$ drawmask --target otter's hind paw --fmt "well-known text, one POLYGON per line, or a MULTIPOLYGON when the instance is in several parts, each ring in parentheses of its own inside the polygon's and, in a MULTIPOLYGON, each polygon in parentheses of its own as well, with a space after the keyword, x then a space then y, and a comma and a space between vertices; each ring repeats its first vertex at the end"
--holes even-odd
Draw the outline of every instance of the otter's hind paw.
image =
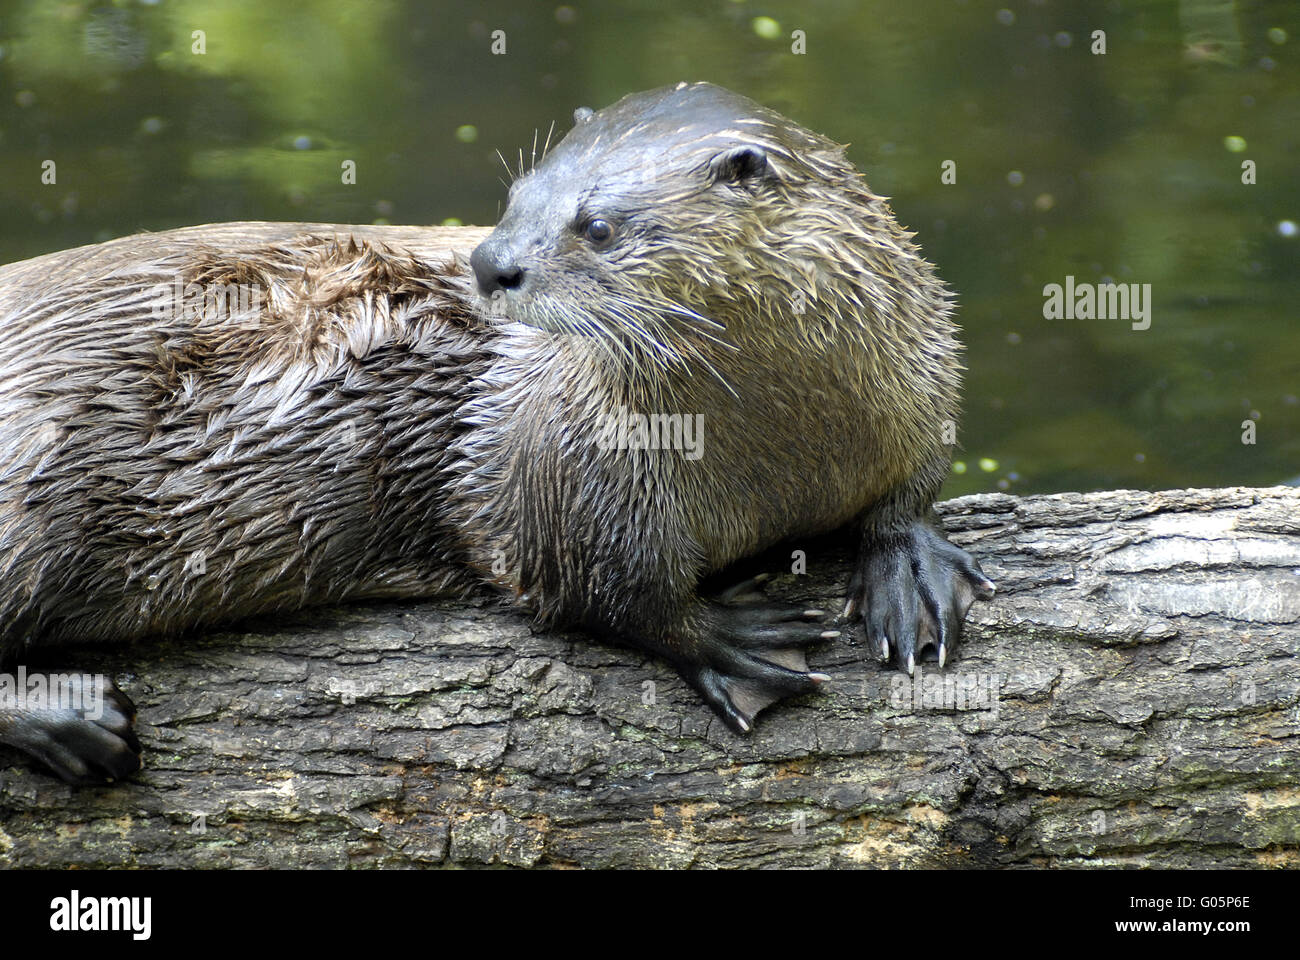
POLYGON ((975 599, 991 600, 996 588, 969 553, 952 544, 928 524, 918 521, 901 535, 865 544, 850 586, 842 619, 852 618, 860 612, 869 645, 885 663, 892 660, 910 674, 925 648, 933 646, 941 668, 950 656, 960 636, 962 622, 975 599))
POLYGON ((676 662, 680 674, 702 696, 732 731, 746 734, 753 728, 754 718, 762 709, 784 698, 814 691, 830 678, 823 673, 809 672, 803 647, 840 636, 839 632, 816 622, 825 616, 824 611, 769 602, 756 593, 758 580, 747 581, 723 593, 720 603, 707 604, 703 634, 693 646, 693 657, 676 662))
POLYGON ((98 716, 92 716, 87 707, 22 710, 12 714, 0 740, 25 752, 66 782, 76 785, 95 785, 125 778, 140 768, 141 747, 132 725, 135 714, 135 704, 110 681, 104 689, 98 716))

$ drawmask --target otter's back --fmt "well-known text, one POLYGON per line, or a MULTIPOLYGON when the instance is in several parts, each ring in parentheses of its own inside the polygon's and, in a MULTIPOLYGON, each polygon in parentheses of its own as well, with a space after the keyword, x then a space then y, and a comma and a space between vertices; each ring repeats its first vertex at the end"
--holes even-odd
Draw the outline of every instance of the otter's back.
POLYGON ((0 654, 39 639, 105 639, 175 631, 203 623, 326 600, 432 591, 451 579, 434 495, 459 408, 487 361, 489 333, 472 311, 457 259, 483 232, 473 229, 341 227, 297 224, 224 224, 123 239, 0 267, 0 624, 0 654))

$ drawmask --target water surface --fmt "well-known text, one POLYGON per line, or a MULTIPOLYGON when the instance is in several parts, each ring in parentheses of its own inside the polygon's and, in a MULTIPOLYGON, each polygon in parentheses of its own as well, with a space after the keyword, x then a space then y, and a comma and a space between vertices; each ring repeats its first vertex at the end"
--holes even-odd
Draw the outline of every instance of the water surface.
POLYGON ((0 258, 4 262, 144 230, 235 219, 413 223, 494 223, 504 198, 497 149, 514 157, 554 123, 562 133, 577 105, 603 106, 628 92, 684 80, 709 80, 737 89, 844 143, 876 191, 886 194, 958 293, 969 368, 965 419, 948 495, 1003 488, 1020 493, 1080 489, 1279 483, 1300 474, 1300 4, 1220 0, 990 3, 951 0, 780 2, 709 0, 563 4, 349 0, 272 5, 261 0, 182 0, 105 3, 11 0, 0 8, 0 258), (1150 285, 1150 327, 1135 331, 1132 319, 1045 319, 1043 287, 1074 282, 1150 285), (356 161, 356 185, 340 183, 342 161, 356 161), (41 184, 42 162, 57 163, 57 183, 41 184), (489 52, 495 30, 505 30, 506 55, 489 52), (1253 162, 1256 183, 1242 183, 1244 160, 1253 162), (955 164, 955 183, 941 182, 945 161, 955 164), (801 30, 805 53, 791 52, 801 30))

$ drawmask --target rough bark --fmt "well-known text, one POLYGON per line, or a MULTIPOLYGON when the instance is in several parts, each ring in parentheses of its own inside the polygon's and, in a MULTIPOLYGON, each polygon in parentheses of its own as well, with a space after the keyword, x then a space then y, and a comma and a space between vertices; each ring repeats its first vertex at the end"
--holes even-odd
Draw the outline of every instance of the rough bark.
MULTIPOLYGON (((946 527, 1000 585, 997 599, 974 607, 958 657, 943 673, 924 663, 921 688, 873 661, 858 637, 832 641, 809 659, 836 678, 829 692, 772 708, 747 740, 728 733, 664 664, 572 634, 534 634, 522 616, 491 601, 390 604, 321 611, 194 639, 83 655, 75 667, 114 673, 138 705, 147 769, 118 787, 73 790, 7 758, 0 760, 0 858, 12 866, 328 867, 510 864, 522 866, 1298 866, 1300 854, 1300 489, 1280 488, 966 497, 939 506, 946 527)), ((807 542, 807 574, 775 576, 770 594, 836 610, 848 573, 849 549, 840 537, 807 542)), ((765 558, 768 570, 789 569, 787 548, 765 558)))

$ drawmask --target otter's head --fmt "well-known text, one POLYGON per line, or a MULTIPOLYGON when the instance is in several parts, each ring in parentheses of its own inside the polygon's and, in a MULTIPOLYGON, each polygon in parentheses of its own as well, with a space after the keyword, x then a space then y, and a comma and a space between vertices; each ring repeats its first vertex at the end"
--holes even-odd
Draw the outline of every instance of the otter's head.
POLYGON ((844 254, 841 235, 860 222, 872 197, 839 146, 746 98, 711 84, 698 82, 631 95, 601 111, 578 110, 574 129, 532 170, 512 183, 507 211, 494 231, 472 254, 471 262, 481 294, 492 300, 491 314, 550 331, 595 335, 679 359, 688 352, 691 337, 736 339, 738 325, 763 323, 799 295, 814 295, 837 268, 830 258, 844 254))

